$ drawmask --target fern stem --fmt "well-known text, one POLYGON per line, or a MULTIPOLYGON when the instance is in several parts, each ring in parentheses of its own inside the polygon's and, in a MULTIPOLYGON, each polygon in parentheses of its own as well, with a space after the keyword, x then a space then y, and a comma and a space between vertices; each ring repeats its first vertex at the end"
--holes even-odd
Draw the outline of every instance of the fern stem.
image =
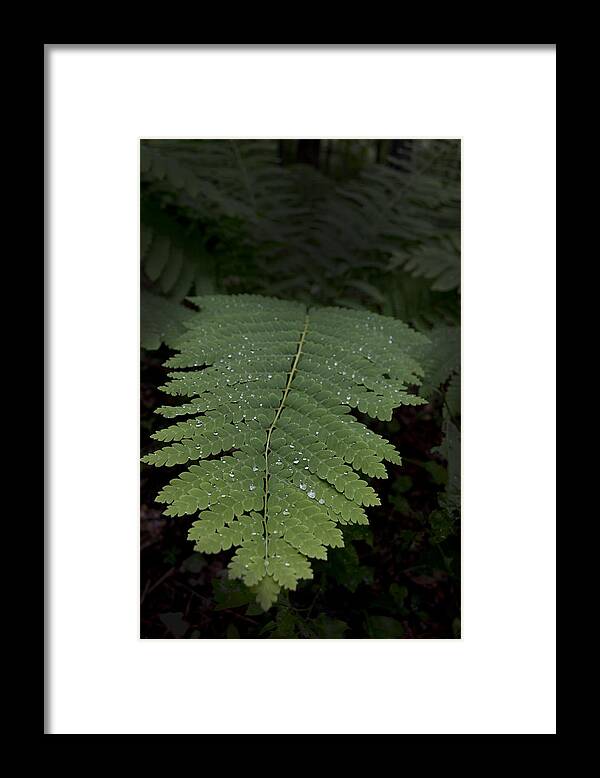
POLYGON ((284 408, 298 364, 302 352, 302 348, 308 329, 309 316, 307 312, 305 317, 304 326, 298 345, 298 346, 286 384, 280 404, 277 410, 273 421, 267 431, 264 458, 265 456, 265 476, 264 481, 265 485, 264 492, 263 521, 265 548, 265 566, 268 561, 268 551, 267 508, 269 479, 268 456, 270 449, 270 443, 272 434, 284 408))

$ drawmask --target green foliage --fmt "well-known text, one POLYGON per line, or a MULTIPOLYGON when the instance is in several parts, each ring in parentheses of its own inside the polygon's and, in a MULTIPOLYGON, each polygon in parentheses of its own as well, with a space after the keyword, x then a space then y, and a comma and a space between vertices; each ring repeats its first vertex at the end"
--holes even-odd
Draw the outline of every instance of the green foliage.
POLYGON ((192 311, 167 299, 146 291, 141 292, 141 347, 155 351, 163 343, 169 346, 173 346, 185 331, 185 322, 190 320, 193 315, 192 311))
POLYGON ((402 638, 404 635, 404 629, 399 621, 391 617, 382 615, 367 615, 365 620, 368 635, 372 638, 402 638))
POLYGON ((144 198, 141 209, 141 235, 140 254, 145 279, 154 284, 156 290, 173 300, 180 301, 193 289, 199 294, 214 291, 214 257, 207 252, 198 227, 191 222, 185 226, 171 217, 156 204, 144 198))
POLYGON ((443 443, 434 451, 443 457, 447 463, 447 474, 445 488, 439 499, 439 508, 429 516, 433 542, 441 542, 453 532, 460 516, 460 365, 460 329, 456 327, 437 327, 428 333, 429 341, 420 354, 426 377, 419 391, 427 398, 440 397, 443 403, 442 418, 443 443))
POLYGON ((197 515, 188 534, 198 552, 212 553, 237 547, 229 566, 229 576, 251 586, 257 602, 266 610, 276 601, 281 589, 295 590, 299 581, 313 577, 310 559, 327 559, 327 548, 343 548, 342 526, 368 523, 365 508, 379 504, 379 497, 365 478, 387 478, 384 461, 400 464, 400 456, 390 443, 364 426, 350 412, 353 408, 370 417, 389 421, 394 408, 426 402, 412 392, 424 373, 415 355, 426 346, 426 338, 401 322, 377 315, 339 308, 313 307, 254 295, 212 296, 189 298, 200 310, 185 321, 186 332, 175 342, 177 353, 165 365, 173 370, 163 391, 183 402, 157 409, 165 418, 187 417, 151 436, 165 445, 142 459, 145 463, 158 466, 187 465, 187 469, 168 483, 156 499, 167 506, 165 516, 197 515))
POLYGON ((316 638, 337 639, 344 638, 349 628, 346 622, 331 617, 323 613, 319 614, 316 618, 307 618, 289 607, 281 607, 277 612, 274 619, 266 624, 261 631, 263 635, 274 639, 307 638, 316 638))
POLYGON ((295 226, 293 220, 299 207, 294 199, 293 180, 289 171, 278 164, 274 141, 192 141, 143 141, 141 147, 142 188, 148 198, 175 209, 189 219, 196 220, 203 224, 226 224, 230 230, 240 229, 240 240, 261 248, 261 257, 272 257, 283 246, 293 245, 295 226))
MULTIPOLYGON (((428 399, 432 398, 436 392, 444 391, 449 381, 456 379, 460 371, 460 327, 437 326, 427 332, 428 341, 419 354, 425 373, 425 378, 421 386, 421 394, 428 399)), ((459 379, 454 385, 453 393, 459 383, 459 379)), ((456 398, 453 394, 454 402, 456 398)))
POLYGON ((341 144, 340 160, 353 160, 345 174, 333 178, 307 165, 281 165, 275 141, 192 140, 176 141, 142 141, 141 156, 143 202, 142 215, 142 254, 146 276, 162 293, 180 298, 194 289, 197 295, 221 290, 222 276, 238 276, 218 267, 231 265, 231 256, 242 252, 253 264, 251 291, 309 302, 336 303, 367 307, 418 324, 457 320, 456 294, 460 280, 460 141, 415 141, 409 167, 401 166, 393 157, 376 163, 368 141, 332 142, 334 151, 341 144), (227 253, 209 247, 208 233, 227 243, 227 253), (176 220, 165 215, 167 211, 178 216, 176 220), (155 236, 150 244, 146 235, 155 236))
POLYGON ((444 437, 442 445, 438 449, 439 453, 447 460, 448 468, 447 485, 439 500, 439 509, 432 513, 429 520, 432 528, 432 538, 434 542, 440 542, 453 532, 460 516, 461 496, 460 431, 458 427, 450 420, 446 419, 443 426, 444 437))
POLYGON ((451 240, 433 240, 411 251, 399 252, 394 254, 388 266, 389 272, 400 268, 419 278, 428 279, 430 289, 435 292, 445 292, 458 289, 460 285, 460 255, 458 247, 453 244, 451 240))
POLYGON ((182 613, 165 613, 160 615, 160 618, 166 629, 176 638, 183 638, 189 629, 190 624, 184 620, 182 613))
POLYGON ((373 579, 373 569, 360 564, 359 556, 353 543, 349 543, 343 548, 335 549, 331 552, 328 567, 328 574, 339 584, 343 586, 351 592, 355 592, 361 583, 372 583, 373 579))
POLYGON ((215 601, 215 611, 236 608, 247 605, 255 601, 255 595, 252 590, 245 586, 241 581, 224 578, 218 578, 213 581, 213 589, 215 601))

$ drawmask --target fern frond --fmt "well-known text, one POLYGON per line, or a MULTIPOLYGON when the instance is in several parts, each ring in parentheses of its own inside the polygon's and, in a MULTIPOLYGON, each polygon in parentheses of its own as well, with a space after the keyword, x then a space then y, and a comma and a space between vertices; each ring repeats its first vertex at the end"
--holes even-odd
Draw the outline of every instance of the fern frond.
POLYGON ((431 526, 434 542, 441 542, 455 531, 456 525, 460 517, 461 505, 461 475, 460 444, 461 434, 459 429, 446 414, 443 425, 443 442, 436 450, 447 462, 447 481, 445 489, 441 494, 438 501, 439 507, 429 517, 429 522, 431 526))
POLYGON ((165 486, 157 497, 168 516, 199 515, 188 533, 197 551, 214 552, 238 547, 229 566, 229 574, 256 588, 257 601, 264 607, 273 602, 280 588, 295 589, 300 580, 313 577, 309 558, 326 559, 328 547, 344 546, 339 525, 368 523, 365 508, 380 503, 374 488, 362 477, 386 478, 385 461, 400 463, 399 454, 388 441, 368 429, 349 412, 354 408, 373 418, 390 419, 395 406, 426 402, 410 392, 424 373, 414 354, 427 340, 402 322, 373 314, 338 308, 309 308, 301 304, 253 295, 213 296, 189 298, 201 310, 186 322, 187 333, 177 341, 178 353, 165 364, 172 369, 163 391, 186 401, 157 411, 166 417, 188 417, 152 435, 166 445, 142 459, 149 465, 188 465, 188 469, 165 486))
MULTIPOLYGON (((426 282, 434 294, 457 289, 460 281, 460 258, 457 246, 460 224, 460 143, 451 141, 423 141, 415 146, 413 170, 399 169, 392 164, 369 163, 356 178, 338 185, 311 167, 300 165, 285 168, 278 163, 275 145, 272 141, 204 141, 145 141, 142 145, 142 179, 148 190, 200 219, 226 217, 236 220, 251 245, 256 249, 263 291, 307 300, 317 295, 324 301, 337 299, 342 285, 351 290, 356 283, 368 283, 372 267, 380 273, 400 268, 426 282)), ((381 299, 374 304, 382 308, 381 299)))
POLYGON ((442 444, 432 451, 441 455, 447 462, 447 480, 445 488, 438 500, 439 507, 429 517, 434 542, 440 542, 454 532, 460 513, 460 416, 461 412, 460 391, 461 376, 460 347, 460 327, 437 327, 428 332, 429 344, 419 353, 425 372, 425 379, 419 391, 428 399, 439 393, 443 397, 442 420, 442 444))
POLYGON ((401 271, 387 274, 384 278, 388 282, 384 287, 386 303, 381 312, 386 315, 392 315, 410 324, 421 331, 426 332, 433 327, 442 325, 455 325, 460 319, 460 304, 455 294, 451 293, 437 293, 432 291, 424 279, 417 278, 401 271))
POLYGON ((421 394, 428 399, 451 379, 460 372, 461 360, 461 332, 459 327, 437 326, 427 333, 429 343, 418 353, 425 373, 425 377, 421 386, 421 394))
POLYGON ((190 317, 194 316, 194 312, 177 303, 144 290, 141 293, 141 347, 150 350, 158 349, 163 342, 170 347, 174 347, 179 339, 185 332, 185 322, 190 320, 190 317))
POLYGON ((141 261, 145 276, 161 293, 178 302, 182 301, 193 289, 196 294, 215 293, 214 282, 215 272, 213 259, 206 251, 200 237, 190 226, 187 230, 154 204, 143 200, 141 210, 141 261))
POLYGON ((394 270, 400 268, 418 278, 423 278, 429 280, 431 290, 437 292, 445 292, 459 289, 461 277, 460 254, 453 241, 446 239, 444 240, 432 240, 415 248, 401 252, 395 252, 390 260, 389 269, 394 270))
POLYGON ((291 193, 291 180, 289 171, 278 164, 273 141, 204 140, 200 141, 144 141, 141 146, 141 160, 142 182, 149 186, 151 192, 162 194, 167 200, 198 214, 234 218, 246 224, 257 240, 266 241, 280 238, 285 221, 291 214, 286 205, 291 193))

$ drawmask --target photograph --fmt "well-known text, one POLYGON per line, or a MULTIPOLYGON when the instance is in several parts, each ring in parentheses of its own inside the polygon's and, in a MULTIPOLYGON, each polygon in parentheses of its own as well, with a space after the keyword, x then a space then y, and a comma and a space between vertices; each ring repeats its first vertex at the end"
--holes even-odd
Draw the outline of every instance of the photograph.
POLYGON ((461 138, 143 138, 139 140, 140 288, 140 639, 461 639, 461 138))

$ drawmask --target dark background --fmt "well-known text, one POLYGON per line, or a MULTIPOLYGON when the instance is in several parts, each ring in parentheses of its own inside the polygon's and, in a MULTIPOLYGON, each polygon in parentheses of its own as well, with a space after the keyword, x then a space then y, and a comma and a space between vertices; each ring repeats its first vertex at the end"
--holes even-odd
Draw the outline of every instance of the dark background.
POLYGON ((345 549, 329 549, 327 562, 313 560, 314 579, 283 595, 271 610, 263 614, 241 582, 229 582, 225 572, 232 551, 213 555, 194 553, 186 536, 191 518, 164 518, 154 497, 163 485, 183 468, 141 466, 141 638, 460 638, 460 141, 447 140, 305 140, 265 141, 141 141, 142 330, 141 369, 141 454, 156 448, 149 435, 165 423, 152 412, 170 400, 158 390, 166 378, 162 364, 170 354, 171 335, 161 316, 172 322, 187 307, 186 294, 252 292, 318 304, 346 305, 401 318, 427 334, 432 342, 422 394, 429 404, 397 409, 391 422, 368 421, 369 426, 391 441, 403 455, 403 465, 387 465, 389 478, 375 483, 382 505, 369 510, 370 527, 344 527, 345 549))

